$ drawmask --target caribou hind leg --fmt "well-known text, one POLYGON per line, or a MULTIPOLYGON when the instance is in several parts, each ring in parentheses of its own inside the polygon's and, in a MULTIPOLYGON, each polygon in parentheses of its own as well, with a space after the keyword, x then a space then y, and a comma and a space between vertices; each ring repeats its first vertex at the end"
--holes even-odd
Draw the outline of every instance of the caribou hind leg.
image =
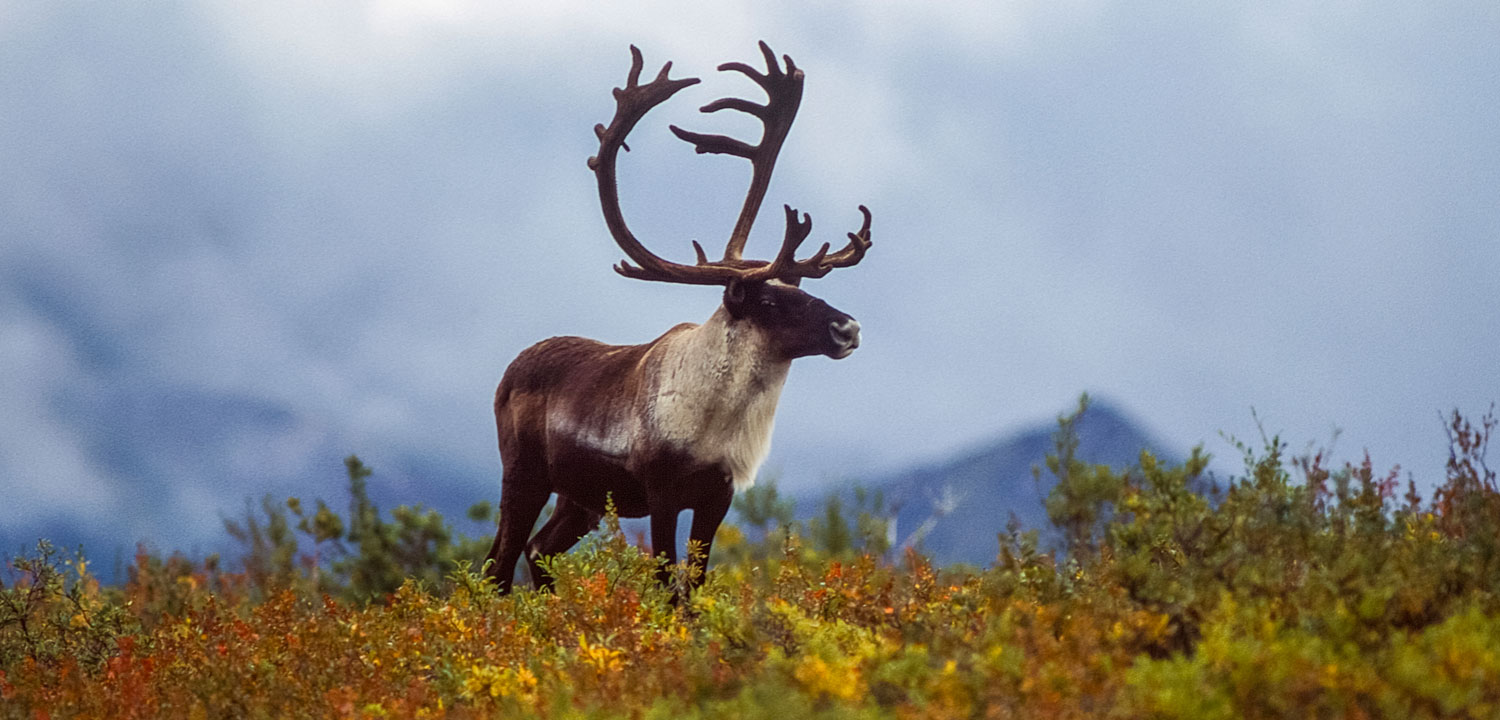
POLYGON ((550 588, 554 580, 539 563, 540 558, 549 557, 565 552, 596 527, 603 516, 599 514, 560 495, 557 503, 548 521, 526 546, 525 557, 533 586, 537 588, 550 588))
POLYGON ((486 559, 486 575, 496 582, 501 594, 509 592, 513 582, 515 569, 530 532, 551 494, 549 485, 540 477, 530 477, 516 464, 507 464, 503 476, 499 519, 496 536, 486 559))

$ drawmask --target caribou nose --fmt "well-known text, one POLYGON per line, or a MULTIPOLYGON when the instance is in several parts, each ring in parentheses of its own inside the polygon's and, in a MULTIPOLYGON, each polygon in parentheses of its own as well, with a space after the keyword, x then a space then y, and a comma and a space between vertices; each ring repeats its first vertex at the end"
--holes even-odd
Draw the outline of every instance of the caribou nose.
POLYGON ((860 339, 860 327, 858 322, 851 318, 831 322, 829 328, 831 338, 838 347, 835 357, 842 357, 846 356, 859 346, 860 339))

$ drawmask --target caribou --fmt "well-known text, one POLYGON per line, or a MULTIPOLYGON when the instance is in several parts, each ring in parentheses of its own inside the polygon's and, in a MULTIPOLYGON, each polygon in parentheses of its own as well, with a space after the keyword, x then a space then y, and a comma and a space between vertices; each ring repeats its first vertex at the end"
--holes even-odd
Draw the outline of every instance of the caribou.
POLYGON ((595 126, 600 152, 590 159, 607 228, 628 259, 612 268, 623 277, 660 282, 723 286, 722 303, 703 324, 681 323, 647 344, 619 346, 579 337, 553 337, 523 350, 506 369, 493 399, 503 474, 498 529, 486 562, 486 574, 507 593, 523 551, 534 587, 551 585, 539 559, 564 552, 598 525, 610 501, 619 517, 649 517, 651 547, 661 562, 657 577, 670 587, 679 513, 692 509, 690 537, 702 550, 687 559, 697 570, 692 585, 701 584, 713 538, 737 491, 751 486, 769 450, 774 414, 792 360, 816 354, 842 360, 860 346, 860 326, 853 318, 799 288, 800 281, 859 263, 871 246, 869 209, 859 206, 864 221, 842 249, 832 252, 828 243, 802 260, 794 256, 812 229, 811 217, 784 205, 786 228, 779 252, 769 261, 745 258, 742 254, 803 92, 804 73, 785 55, 785 68, 762 41, 766 72, 734 61, 717 69, 741 73, 760 86, 768 98, 764 104, 730 96, 701 107, 703 113, 735 109, 763 122, 762 140, 754 145, 725 136, 668 128, 700 153, 726 154, 750 160, 750 187, 721 259, 711 261, 694 240, 695 264, 674 263, 651 252, 631 233, 620 210, 616 177, 617 155, 630 131, 647 112, 700 79, 671 77, 668 61, 653 81, 640 85, 643 56, 634 45, 626 86, 613 91, 617 107, 609 126, 595 126), (553 493, 558 497, 550 518, 528 541, 533 527, 553 493))

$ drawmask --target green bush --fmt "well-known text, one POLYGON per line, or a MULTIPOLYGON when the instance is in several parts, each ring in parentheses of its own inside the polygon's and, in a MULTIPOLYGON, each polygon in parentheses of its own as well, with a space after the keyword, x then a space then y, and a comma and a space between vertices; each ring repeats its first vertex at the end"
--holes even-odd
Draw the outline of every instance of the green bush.
POLYGON ((7 670, 19 664, 35 672, 55 671, 66 659, 86 668, 97 669, 115 650, 115 639, 139 629, 137 619, 127 612, 117 593, 102 590, 98 581, 89 571, 81 551, 71 556, 61 555, 50 542, 41 539, 33 552, 13 559, 6 568, 4 580, 0 584, 0 670, 7 670))
MULTIPOLYGON (((260 515, 248 509, 243 520, 225 519, 225 529, 244 551, 240 559, 251 588, 262 598, 286 588, 312 595, 329 593, 357 601, 375 600, 396 591, 409 578, 435 588, 458 562, 476 563, 488 549, 488 539, 459 536, 437 511, 419 506, 397 506, 386 520, 368 494, 368 479, 373 471, 353 455, 345 459, 351 506, 346 519, 320 499, 310 514, 296 497, 277 504, 267 495, 260 504, 260 515)), ((478 503, 467 512, 470 520, 483 523, 492 519, 488 503, 478 503)))

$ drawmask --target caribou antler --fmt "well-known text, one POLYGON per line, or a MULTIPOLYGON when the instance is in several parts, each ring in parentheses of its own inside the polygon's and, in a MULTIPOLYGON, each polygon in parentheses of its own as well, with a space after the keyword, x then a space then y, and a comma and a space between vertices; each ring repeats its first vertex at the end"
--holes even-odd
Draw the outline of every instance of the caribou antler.
POLYGON ((747 159, 752 163, 752 180, 742 209, 725 250, 724 260, 740 259, 767 189, 779 153, 798 111, 803 90, 804 74, 787 55, 783 57, 787 68, 783 71, 766 42, 760 42, 759 46, 768 68, 764 74, 743 63, 733 62, 720 65, 718 71, 735 71, 743 74, 762 87, 767 96, 767 103, 763 105, 739 98, 722 98, 700 108, 700 112, 711 113, 726 109, 741 111, 759 118, 765 127, 760 144, 753 146, 722 135, 709 135, 687 131, 675 126, 668 126, 679 138, 694 144, 698 153, 730 154, 747 159))
POLYGON ((760 280, 779 279, 794 285, 802 278, 821 278, 833 269, 839 267, 847 267, 857 264, 871 245, 870 234, 871 212, 861 204, 859 209, 864 217, 861 229, 856 233, 847 233, 850 241, 842 250, 829 255, 830 245, 826 242, 812 257, 799 261, 794 259, 795 250, 811 231, 811 219, 805 212, 800 222, 796 219, 797 211, 789 206, 784 206, 787 217, 787 232, 781 250, 771 263, 745 272, 742 277, 747 280, 760 280))
POLYGON ((718 66, 720 71, 739 71, 761 86, 769 98, 764 106, 741 98, 722 98, 700 108, 705 114, 731 108, 760 118, 765 127, 760 143, 753 146, 726 136, 696 133, 669 126, 679 138, 694 144, 698 153, 730 154, 751 160, 752 172, 751 186, 721 261, 709 261, 701 245, 693 241, 697 263, 688 265, 665 260, 646 249, 630 232, 620 211, 615 165, 619 149, 630 150, 624 139, 637 122, 651 109, 684 88, 699 82, 698 78, 669 79, 670 62, 665 64, 654 81, 641 86, 638 81, 644 62, 640 50, 631 45, 632 65, 625 87, 613 90, 618 108, 609 126, 596 125, 595 131, 600 140, 600 153, 589 159, 589 167, 595 171, 605 220, 614 238, 636 266, 621 261, 614 269, 624 276, 638 279, 693 284, 726 284, 735 279, 761 281, 775 279, 795 285, 804 277, 819 278, 836 267, 848 267, 859 262, 870 245, 870 212, 860 205, 864 221, 859 233, 849 233, 850 244, 831 256, 826 242, 812 257, 799 261, 794 258, 795 251, 811 232, 811 218, 804 213, 800 222, 794 209, 785 206, 787 228, 781 248, 773 261, 747 260, 741 256, 765 194, 776 160, 800 104, 804 75, 788 56, 783 56, 786 67, 784 71, 768 46, 762 41, 759 46, 768 66, 765 74, 737 61, 718 66))
MULTIPOLYGON (((623 261, 615 267, 616 271, 629 277, 701 284, 720 284, 729 280, 710 279, 700 269, 663 260, 648 250, 633 236, 624 220, 619 203, 615 166, 619 148, 629 149, 624 140, 635 125, 650 109, 663 102, 682 89, 701 81, 696 78, 669 79, 671 62, 666 63, 653 81, 643 86, 638 83, 644 62, 640 49, 631 45, 632 63, 625 87, 612 91, 618 107, 609 127, 596 123, 595 132, 600 141, 600 153, 588 159, 588 167, 595 172, 605 221, 612 235, 628 257, 641 267, 634 267, 623 261)), ((703 250, 695 243, 701 261, 704 257, 703 250)))

